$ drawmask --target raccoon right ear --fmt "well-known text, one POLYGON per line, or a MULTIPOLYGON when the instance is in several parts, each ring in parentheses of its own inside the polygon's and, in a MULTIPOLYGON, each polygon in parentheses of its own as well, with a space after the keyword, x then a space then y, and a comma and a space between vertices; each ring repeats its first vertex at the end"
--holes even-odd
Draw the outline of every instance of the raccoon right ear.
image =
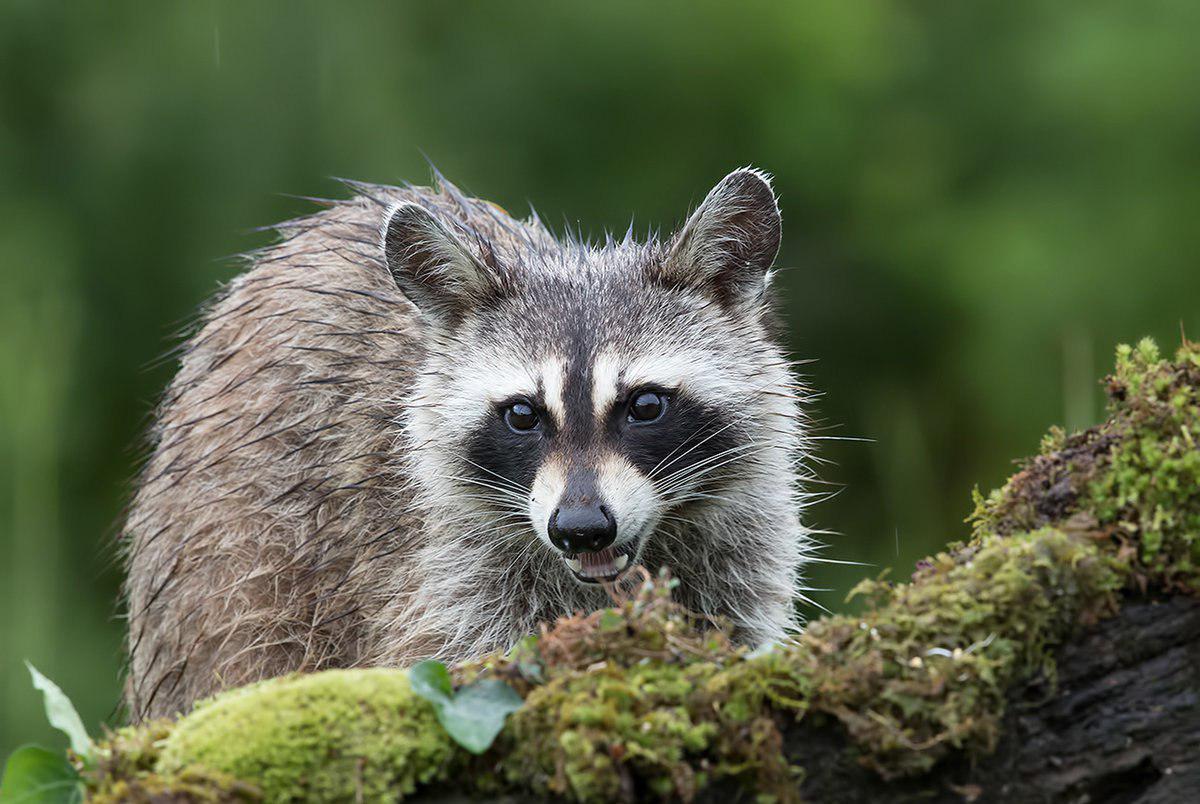
POLYGON ((431 321, 444 325, 451 325, 462 319, 469 310, 491 297, 497 292, 496 273, 473 250, 424 207, 412 202, 403 202, 392 208, 383 229, 383 249, 387 266, 400 290, 431 321))
POLYGON ((657 272, 660 280, 670 285, 695 288, 712 296, 722 303, 734 307, 759 304, 769 282, 769 270, 778 252, 781 239, 781 215, 768 175, 752 167, 732 171, 714 187, 674 238, 667 258, 657 272))

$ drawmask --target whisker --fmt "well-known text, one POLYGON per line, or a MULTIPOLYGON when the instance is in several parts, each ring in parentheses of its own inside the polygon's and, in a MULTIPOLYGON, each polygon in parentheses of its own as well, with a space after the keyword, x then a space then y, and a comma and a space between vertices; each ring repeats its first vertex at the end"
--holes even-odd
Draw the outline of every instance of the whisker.
POLYGON ((530 489, 511 479, 473 461, 465 457, 461 459, 471 465, 495 477, 504 483, 523 493, 529 493, 530 489))
POLYGON ((476 485, 509 496, 513 499, 525 500, 524 495, 513 489, 491 483, 477 478, 455 475, 438 475, 439 478, 457 481, 476 485))
POLYGON ((750 442, 745 444, 740 444, 717 453, 693 464, 688 465, 656 481, 652 481, 656 488, 667 488, 672 486, 678 479, 686 476, 712 463, 720 460, 728 455, 764 446, 765 442, 750 442))
POLYGON ((752 452, 748 451, 733 455, 719 463, 705 467, 700 471, 689 474, 674 483, 671 488, 662 492, 665 496, 680 488, 683 483, 687 482, 691 482, 699 478, 738 460, 743 460, 771 449, 771 447, 763 447, 752 452))

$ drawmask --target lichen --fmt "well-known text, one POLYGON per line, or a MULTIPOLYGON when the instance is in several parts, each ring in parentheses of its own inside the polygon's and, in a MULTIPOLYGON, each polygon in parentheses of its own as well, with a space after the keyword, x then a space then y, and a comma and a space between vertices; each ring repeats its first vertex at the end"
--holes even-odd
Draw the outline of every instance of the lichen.
POLYGON ((157 734, 148 727, 112 739, 106 785, 198 784, 196 796, 161 800, 227 801, 205 795, 261 794, 266 801, 398 800, 422 785, 449 780, 457 788, 478 792, 519 791, 585 801, 688 798, 707 785, 732 778, 767 801, 795 801, 804 770, 785 758, 783 732, 795 720, 841 723, 859 762, 888 778, 924 773, 955 749, 979 756, 997 743, 1008 690, 1039 671, 1052 678, 1054 650, 1078 628, 1114 612, 1126 592, 1196 593, 1200 584, 1200 347, 1185 342, 1173 361, 1164 360, 1151 342, 1118 349, 1116 371, 1107 381, 1110 412, 1104 424, 1074 435, 1053 429, 1040 450, 1001 489, 977 500, 972 537, 920 563, 909 581, 867 580, 852 593, 868 601, 864 614, 820 618, 796 640, 751 654, 732 645, 722 625, 697 618, 670 602, 670 580, 661 577, 611 609, 563 619, 508 653, 454 668, 459 684, 486 675, 502 678, 526 698, 489 752, 476 758, 452 746, 427 705, 410 694, 402 670, 339 671, 267 682, 219 696, 157 734))
POLYGON ((266 801, 398 801, 422 785, 444 778, 462 758, 438 723, 429 704, 412 693, 404 671, 369 668, 290 676, 245 687, 203 703, 174 727, 164 740, 155 770, 161 774, 178 774, 191 767, 202 767, 257 784, 266 801))

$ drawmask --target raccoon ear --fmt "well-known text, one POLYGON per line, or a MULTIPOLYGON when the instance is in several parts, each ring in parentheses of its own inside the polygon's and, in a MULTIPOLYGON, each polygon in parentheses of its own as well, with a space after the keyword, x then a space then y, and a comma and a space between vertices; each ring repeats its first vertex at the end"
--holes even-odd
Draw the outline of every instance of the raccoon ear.
MULTIPOLYGON (((392 208, 383 227, 383 249, 387 266, 401 291, 427 318, 444 325, 450 325, 458 321, 471 309, 491 297, 497 292, 496 273, 473 250, 424 207, 412 202, 403 202, 392 208)), ((484 248, 485 253, 490 254, 490 248, 484 248)))
POLYGON ((768 284, 768 271, 778 252, 781 238, 781 218, 779 208, 767 174, 749 167, 733 171, 714 187, 674 238, 669 254, 661 269, 664 279, 670 284, 688 286, 710 293, 722 303, 733 306, 758 303, 768 284))

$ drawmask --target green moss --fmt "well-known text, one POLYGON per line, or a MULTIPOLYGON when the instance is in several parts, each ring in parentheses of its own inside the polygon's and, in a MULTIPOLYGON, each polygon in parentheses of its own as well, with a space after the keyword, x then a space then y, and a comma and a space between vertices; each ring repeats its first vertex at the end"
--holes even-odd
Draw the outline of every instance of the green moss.
POLYGON ((1083 612, 1097 613, 1112 606, 1124 578, 1113 560, 1089 542, 1050 528, 1016 536, 984 538, 954 553, 942 553, 924 563, 910 584, 892 585, 878 580, 860 584, 855 593, 871 598, 870 610, 858 617, 832 617, 815 622, 789 652, 793 671, 805 672, 811 682, 808 711, 824 711, 840 720, 861 749, 863 762, 888 777, 925 772, 951 748, 990 749, 998 736, 1007 688, 1019 679, 1048 666, 1050 649, 1074 628, 1083 612))
POLYGON ((1047 440, 1042 451, 1001 489, 978 502, 974 518, 976 534, 1019 532, 1054 522, 1111 543, 1123 559, 1137 559, 1128 565, 1142 587, 1151 582, 1165 589, 1200 590, 1200 406, 1200 345, 1184 342, 1171 362, 1162 358, 1155 344, 1146 338, 1135 347, 1122 346, 1117 349, 1116 372, 1106 380, 1110 415, 1102 425, 1071 436, 1047 440))
POLYGON ((168 720, 153 720, 136 727, 125 727, 109 734, 97 746, 95 753, 95 764, 91 771, 91 777, 97 784, 114 779, 126 779, 153 772, 163 743, 173 727, 173 723, 168 720))
POLYGON ((129 778, 111 780, 90 794, 87 799, 92 804, 163 804, 168 801, 183 804, 240 804, 263 801, 261 791, 254 785, 240 781, 228 775, 193 767, 174 774, 145 773, 129 778))
POLYGON ((515 784, 531 776, 545 778, 550 792, 571 793, 588 800, 618 800, 624 779, 618 769, 628 767, 653 788, 693 787, 689 779, 677 777, 686 757, 704 755, 719 728, 712 718, 692 717, 701 707, 705 680, 713 673, 712 664, 700 663, 687 668, 653 663, 627 668, 612 664, 591 673, 565 675, 535 689, 529 696, 526 707, 514 717, 509 732, 511 750, 503 763, 507 780, 515 784))
POLYGON ((1054 650, 1080 626, 1115 611, 1124 591, 1200 592, 1200 348, 1187 342, 1169 362, 1147 341, 1118 350, 1117 370, 1107 381, 1111 413, 1104 424, 1079 434, 1052 430, 1040 449, 1003 488, 977 500, 973 538, 920 563, 910 582, 867 581, 853 592, 869 601, 865 614, 818 619, 795 641, 752 655, 733 647, 721 626, 698 620, 670 602, 670 580, 647 583, 635 597, 612 609, 564 619, 510 653, 454 669, 460 683, 490 673, 520 690, 525 702, 484 757, 469 757, 450 743, 425 703, 411 696, 403 671, 339 671, 267 682, 217 697, 172 727, 146 728, 113 740, 105 785, 133 790, 196 784, 195 796, 262 794, 267 801, 397 800, 422 785, 453 778, 456 786, 479 792, 518 790, 590 802, 690 796, 710 782, 733 778, 768 801, 793 801, 804 769, 788 765, 780 727, 791 718, 842 723, 860 762, 888 778, 925 773, 951 751, 986 752, 997 742, 1009 689, 1039 671, 1052 675, 1054 650))
POLYGON ((988 749, 998 737, 1007 686, 1047 664, 1051 647, 1072 630, 1085 611, 1092 617, 1112 607, 1123 579, 1118 562, 1093 543, 1051 528, 1013 537, 993 537, 926 561, 911 584, 863 583, 856 592, 871 598, 870 610, 858 617, 831 617, 816 621, 798 641, 753 658, 733 651, 720 661, 674 661, 658 657, 627 664, 611 661, 588 669, 547 666, 542 672, 547 681, 535 686, 506 731, 502 763, 509 785, 589 801, 612 801, 638 789, 687 797, 704 781, 729 777, 778 800, 793 800, 801 768, 789 766, 782 756, 778 714, 801 718, 823 713, 840 721, 858 746, 863 761, 888 777, 924 772, 952 748, 988 749))
POLYGON ((731 645, 722 629, 707 629, 669 601, 670 582, 647 584, 636 598, 617 608, 560 621, 558 627, 513 655, 486 663, 490 671, 540 681, 529 685, 526 705, 511 717, 499 747, 500 787, 525 789, 585 801, 628 800, 644 796, 689 798, 700 788, 716 778, 737 776, 753 787, 787 798, 794 787, 795 772, 782 757, 778 732, 767 707, 771 680, 731 645))
POLYGON ((1117 538, 1136 539, 1140 571, 1151 576, 1159 585, 1200 591, 1200 455, 1200 348, 1185 343, 1172 363, 1161 359, 1151 341, 1143 341, 1135 350, 1123 346, 1118 352, 1117 371, 1108 383, 1115 410, 1109 428, 1121 431, 1122 437, 1112 445, 1106 467, 1088 482, 1086 505, 1102 526, 1112 527, 1117 538))
POLYGON ((445 777, 459 755, 427 703, 412 694, 404 671, 376 669, 333 671, 305 676, 292 676, 256 684, 212 699, 181 720, 165 739, 155 770, 163 774, 175 774, 197 766, 256 783, 268 801, 397 801, 420 786, 445 777))
POLYGON ((88 767, 78 764, 88 790, 88 800, 94 804, 181 802, 192 804, 229 804, 235 802, 257 802, 263 799, 257 786, 216 771, 193 766, 172 774, 159 774, 156 770, 162 748, 173 727, 171 721, 157 720, 135 727, 124 728, 110 734, 97 744, 93 764, 88 767))

